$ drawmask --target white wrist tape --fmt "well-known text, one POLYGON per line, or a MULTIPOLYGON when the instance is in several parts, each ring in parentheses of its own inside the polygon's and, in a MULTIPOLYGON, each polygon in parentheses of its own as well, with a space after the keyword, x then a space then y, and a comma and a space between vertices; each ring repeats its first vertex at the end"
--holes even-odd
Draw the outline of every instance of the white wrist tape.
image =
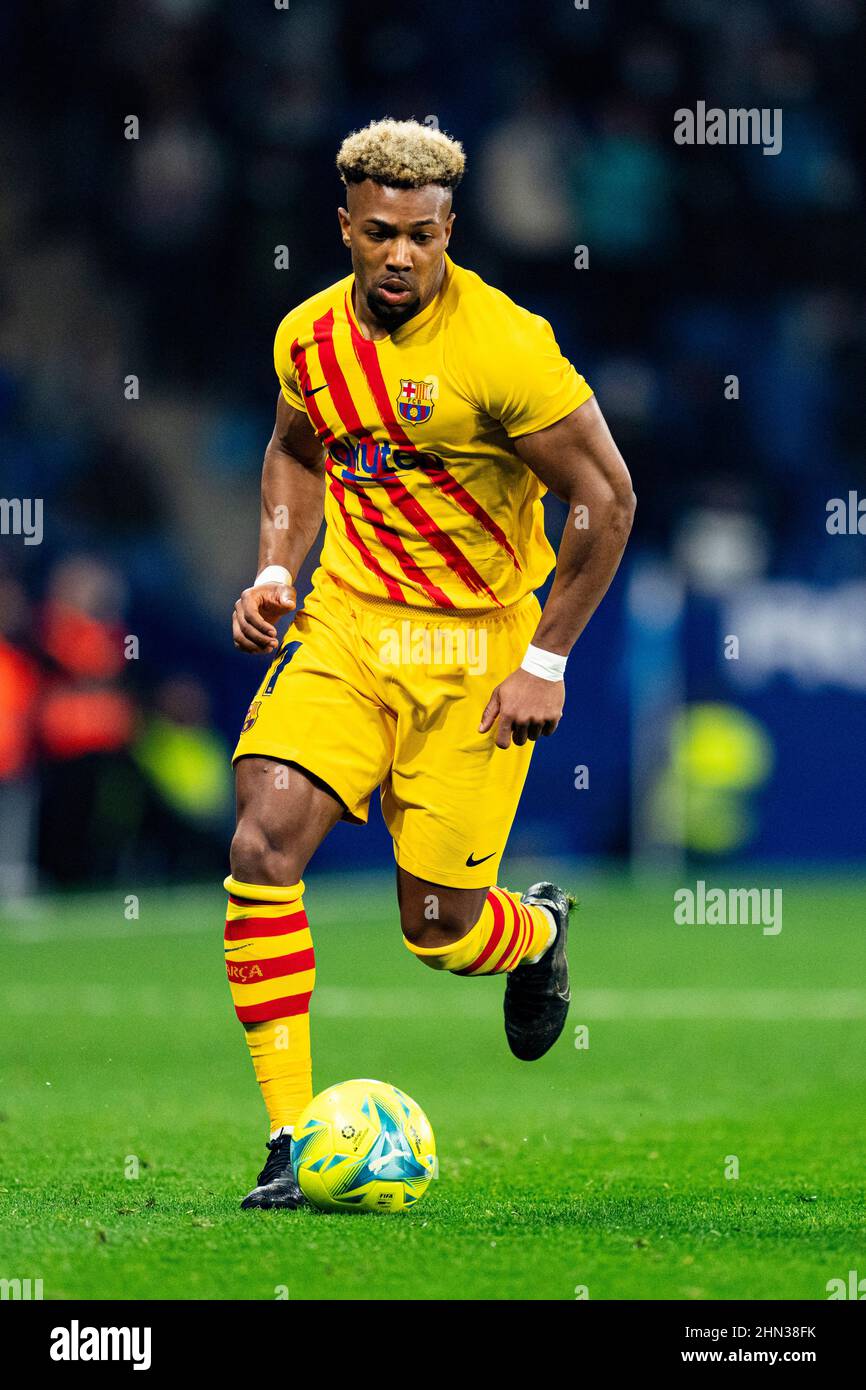
POLYGON ((555 682, 563 679, 566 667, 567 657, 550 652, 534 646, 530 643, 520 668, 536 676, 549 681, 555 682))
POLYGON ((252 587, 257 587, 264 584, 274 583, 291 586, 292 582, 292 577, 288 569, 283 566, 274 564, 266 566, 257 576, 252 587))

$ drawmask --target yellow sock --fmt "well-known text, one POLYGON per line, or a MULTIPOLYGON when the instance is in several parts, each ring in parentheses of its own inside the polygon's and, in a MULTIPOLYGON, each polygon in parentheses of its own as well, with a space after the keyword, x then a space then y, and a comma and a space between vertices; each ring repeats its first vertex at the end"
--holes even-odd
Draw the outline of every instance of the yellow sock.
POLYGON ((309 1019, 309 1004, 315 980, 315 959, 309 927, 303 905, 304 882, 287 887, 245 884, 229 876, 224 884, 229 893, 225 933, 226 968, 234 1006, 244 1028, 255 1072, 268 1112, 272 1134, 284 1126, 291 1127, 312 1096, 312 1074, 309 1019))
POLYGON ((524 958, 538 956, 551 941, 551 917, 539 906, 522 904, 518 895, 494 886, 490 889, 479 920, 464 937, 453 943, 441 947, 426 948, 417 946, 404 937, 406 947, 431 968, 467 975, 478 975, 511 972, 524 958))

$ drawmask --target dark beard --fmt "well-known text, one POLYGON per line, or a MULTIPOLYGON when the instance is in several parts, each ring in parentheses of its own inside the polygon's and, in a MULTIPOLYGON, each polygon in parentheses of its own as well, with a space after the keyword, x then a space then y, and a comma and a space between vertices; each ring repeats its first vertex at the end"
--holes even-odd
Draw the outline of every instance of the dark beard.
POLYGON ((418 312, 420 305, 420 297, 401 305, 388 305, 376 296, 376 292, 372 290, 367 292, 366 299, 368 308, 373 316, 382 326, 392 329, 400 326, 418 312))

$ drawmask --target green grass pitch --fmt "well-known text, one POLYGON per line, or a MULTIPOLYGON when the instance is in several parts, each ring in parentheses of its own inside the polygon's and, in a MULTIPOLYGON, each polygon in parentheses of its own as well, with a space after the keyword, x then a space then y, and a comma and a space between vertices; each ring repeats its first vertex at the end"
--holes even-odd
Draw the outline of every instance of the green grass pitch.
MULTIPOLYGON (((735 881, 784 887, 784 929, 773 938, 756 926, 677 926, 673 918, 673 882, 632 883, 626 876, 574 869, 561 879, 579 894, 570 947, 574 1003, 565 1035, 545 1060, 523 1065, 509 1054, 501 1024, 502 980, 439 976, 419 965, 401 945, 391 878, 309 876, 306 901, 318 953, 318 984, 312 1012, 316 1087, 359 1075, 389 1080, 416 1097, 432 1119, 440 1155, 440 1177, 415 1209, 393 1216, 240 1212, 238 1205, 264 1159, 265 1116, 225 983, 221 945, 222 889, 141 890, 139 920, 125 920, 123 892, 41 901, 27 914, 0 918, 0 1278, 42 1278, 45 1298, 572 1299, 584 1287, 590 1299, 825 1299, 827 1280, 866 1270, 862 1149, 866 1087, 866 905, 855 877, 739 874, 735 881), (739 1178, 724 1176, 731 1155, 739 1161, 739 1178), (574 1046, 580 1025, 588 1027, 588 1047, 574 1046)), ((508 885, 529 882, 524 866, 512 865, 508 885)))

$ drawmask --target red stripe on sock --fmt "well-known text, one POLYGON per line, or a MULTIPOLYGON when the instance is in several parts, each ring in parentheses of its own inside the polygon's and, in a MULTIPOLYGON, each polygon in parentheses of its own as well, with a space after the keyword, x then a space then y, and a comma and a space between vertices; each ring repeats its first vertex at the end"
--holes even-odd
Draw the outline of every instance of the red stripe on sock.
POLYGON ((484 948, 474 961, 468 967, 452 973, 463 975, 471 974, 487 961, 502 937, 505 927, 505 917, 502 902, 492 889, 488 894, 487 902, 491 905, 494 920, 490 936, 484 948))
POLYGON ((513 920, 510 939, 505 949, 501 954, 499 961, 493 973, 502 973, 505 969, 506 963, 511 957, 519 938, 523 931, 523 925, 518 910, 518 906, 512 898, 506 898, 512 910, 513 920))
POLYGON ((516 949, 508 956, 503 956, 499 969, 501 973, 506 973, 522 956, 532 932, 532 919, 527 910, 521 905, 516 905, 520 922, 520 931, 516 949))
POLYGON ((311 991, 258 1004, 235 1006, 238 1018, 243 1023, 261 1022, 283 1017, 291 1017, 308 1013, 311 996, 311 991))
POLYGON ((315 956, 313 947, 295 953, 252 961, 240 961, 226 960, 227 975, 230 982, 236 984, 251 984, 264 980, 284 977, 315 968, 315 956))
POLYGON ((301 910, 284 916, 270 918, 254 917, 225 921, 225 939, 233 941, 249 937, 268 937, 279 936, 302 930, 309 925, 305 911, 301 910))

